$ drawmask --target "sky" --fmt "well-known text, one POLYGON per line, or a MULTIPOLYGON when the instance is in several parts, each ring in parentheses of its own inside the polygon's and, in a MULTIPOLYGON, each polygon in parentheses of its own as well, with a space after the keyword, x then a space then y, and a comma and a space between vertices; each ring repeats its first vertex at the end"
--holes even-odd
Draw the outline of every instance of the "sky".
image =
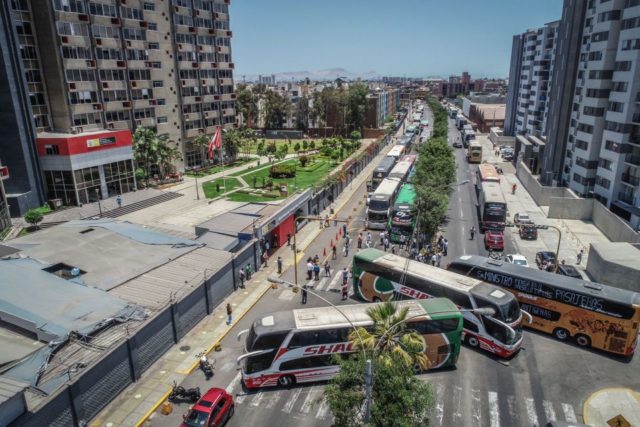
POLYGON ((355 73, 374 71, 380 75, 416 77, 459 75, 463 71, 468 71, 474 77, 508 77, 512 36, 561 18, 562 0, 253 0, 232 0, 230 8, 230 24, 233 31, 232 52, 236 80, 240 81, 243 75, 267 74, 294 71, 313 71, 336 68, 342 68, 355 73))

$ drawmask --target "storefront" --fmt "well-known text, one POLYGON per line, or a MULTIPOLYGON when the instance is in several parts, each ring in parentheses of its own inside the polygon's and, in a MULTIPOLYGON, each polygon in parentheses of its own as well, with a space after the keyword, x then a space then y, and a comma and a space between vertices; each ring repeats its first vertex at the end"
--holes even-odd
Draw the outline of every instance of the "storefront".
POLYGON ((135 190, 136 186, 131 133, 128 129, 117 131, 102 131, 72 135, 48 133, 40 134, 36 141, 39 159, 44 178, 48 199, 60 199, 64 205, 80 205, 135 190))

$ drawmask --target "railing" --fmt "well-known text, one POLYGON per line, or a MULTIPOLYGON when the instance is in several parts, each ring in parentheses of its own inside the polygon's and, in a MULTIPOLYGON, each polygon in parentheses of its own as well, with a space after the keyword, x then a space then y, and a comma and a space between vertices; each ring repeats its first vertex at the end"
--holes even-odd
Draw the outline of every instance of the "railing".
POLYGON ((640 177, 631 175, 629 174, 623 174, 621 178, 621 181, 627 183, 631 185, 636 186, 640 183, 640 177))
POLYGON ((621 192, 619 193, 618 194, 618 200, 619 200, 628 204, 633 205, 633 203, 634 199, 633 194, 625 193, 626 192, 621 192))
POLYGON ((625 158, 625 162, 633 165, 640 166, 640 155, 627 155, 625 158))

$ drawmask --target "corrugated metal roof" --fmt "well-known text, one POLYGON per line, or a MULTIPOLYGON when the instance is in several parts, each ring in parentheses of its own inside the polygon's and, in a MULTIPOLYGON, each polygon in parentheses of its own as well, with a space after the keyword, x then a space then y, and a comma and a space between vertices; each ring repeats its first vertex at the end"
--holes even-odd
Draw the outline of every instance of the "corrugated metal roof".
POLYGON ((215 232, 235 236, 240 232, 259 220, 259 217, 252 216, 230 212, 227 212, 198 225, 198 228, 206 229, 212 232, 215 232))
POLYGON ((253 203, 249 203, 244 205, 230 211, 230 212, 234 213, 252 215, 259 215, 261 211, 265 208, 266 205, 262 204, 253 203))
POLYGON ((18 394, 22 393, 29 385, 25 383, 1 376, 0 377, 0 405, 13 397, 18 394))
POLYGON ((167 305, 172 298, 178 299, 193 288, 202 284, 205 276, 209 277, 223 267, 231 262, 232 257, 231 253, 206 247, 202 247, 177 258, 152 271, 148 272, 109 291, 110 294, 153 310, 158 310, 167 305))
POLYGON ((232 251, 239 243, 239 239, 235 237, 211 232, 206 232, 198 238, 198 242, 199 241, 206 244, 208 248, 210 248, 225 251, 232 251))

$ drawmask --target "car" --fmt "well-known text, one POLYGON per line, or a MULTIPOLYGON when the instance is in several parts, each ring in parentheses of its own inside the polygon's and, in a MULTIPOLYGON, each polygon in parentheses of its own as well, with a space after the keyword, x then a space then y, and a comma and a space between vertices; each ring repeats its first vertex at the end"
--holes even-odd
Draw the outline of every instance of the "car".
POLYGON ((519 228, 519 234, 521 238, 521 239, 532 240, 536 240, 538 236, 537 228, 534 226, 530 224, 522 224, 519 228))
POLYGON ((539 251, 541 252, 537 252, 535 257, 535 261, 539 268, 542 268, 542 266, 545 262, 547 265, 551 265, 555 262, 556 256, 555 252, 549 251, 539 251))
POLYGON ((224 425, 234 414, 235 406, 233 396, 226 392, 226 390, 219 388, 211 388, 191 407, 188 413, 183 416, 183 422, 180 427, 216 427, 224 425))
POLYGON ((463 144, 459 141, 457 141, 452 144, 452 146, 455 148, 462 148, 463 146, 463 144))
POLYGON ((521 213, 516 213, 514 216, 514 223, 517 225, 530 224, 534 224, 533 220, 530 217, 528 213, 520 212, 521 213))
POLYGON ((520 266, 525 267, 529 267, 528 261, 526 259, 523 255, 517 254, 510 254, 506 256, 505 260, 509 263, 520 266))
POLYGON ((486 250, 491 250, 500 251, 504 250, 504 237, 503 232, 499 231, 492 231, 486 230, 484 237, 484 242, 486 250))
POLYGON ((557 273, 562 275, 579 279, 583 279, 582 275, 580 273, 574 266, 565 264, 559 264, 558 267, 557 273))

